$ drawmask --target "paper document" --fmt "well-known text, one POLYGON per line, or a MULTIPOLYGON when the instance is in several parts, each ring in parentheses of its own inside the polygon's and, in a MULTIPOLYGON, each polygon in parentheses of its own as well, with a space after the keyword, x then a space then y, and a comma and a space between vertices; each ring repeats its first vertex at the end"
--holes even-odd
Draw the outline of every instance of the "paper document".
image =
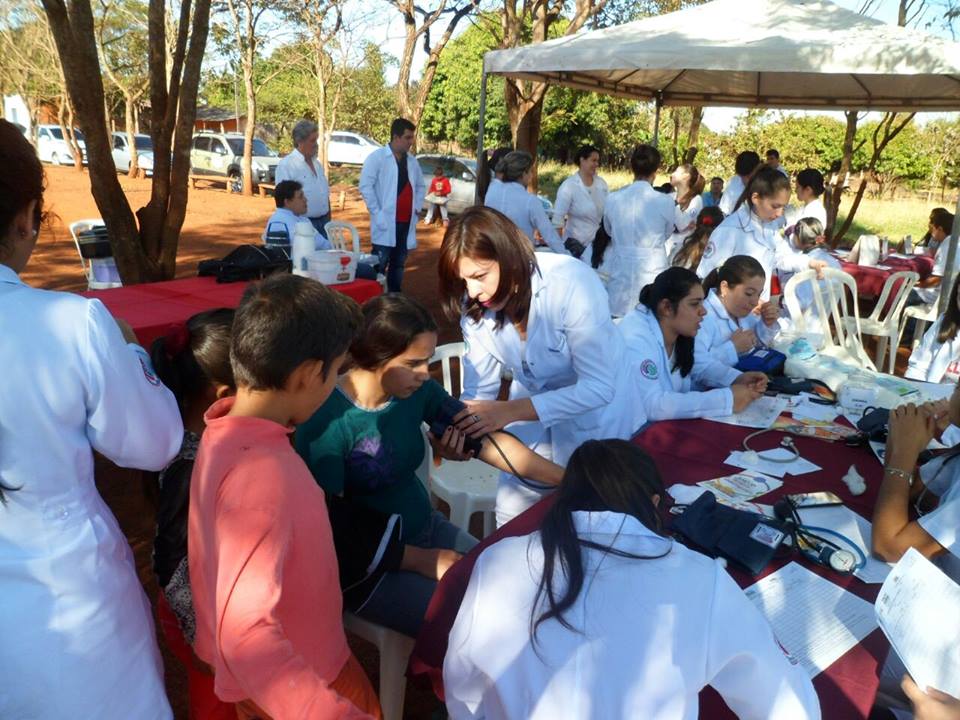
POLYGON ((812 402, 808 396, 802 396, 798 401, 790 406, 789 410, 793 418, 799 420, 809 420, 823 422, 832 422, 840 412, 836 405, 825 405, 812 402))
MULTIPOLYGON (((733 499, 720 493, 714 492, 715 498, 718 503, 732 508, 763 515, 774 518, 775 514, 772 505, 733 499)), ((667 492, 671 495, 677 505, 691 505, 704 493, 713 490, 699 485, 686 485, 677 483, 667 488, 667 492)), ((772 483, 779 482, 772 478, 766 478, 772 483)))
POLYGON ((708 418, 716 422, 759 429, 769 428, 773 423, 788 406, 787 398, 779 396, 772 397, 768 396, 763 396, 752 402, 744 411, 727 416, 708 418))
POLYGON ((914 548, 910 548, 893 569, 881 589, 874 608, 879 624, 915 682, 922 690, 931 687, 960 698, 960 595, 960 587, 914 548))
MULTIPOLYGON (((845 506, 817 506, 798 509, 802 524, 831 530, 847 538, 860 549, 866 559, 866 565, 853 574, 862 581, 869 584, 883 583, 894 565, 877 559, 871 556, 872 526, 869 521, 845 506)), ((846 543, 829 534, 822 534, 825 538, 845 549, 849 549, 846 543)), ((820 534, 815 530, 811 530, 815 534, 820 534)))
POLYGON ((744 459, 745 451, 733 451, 724 462, 728 465, 756 472, 760 472, 774 477, 783 478, 785 474, 799 475, 823 469, 801 457, 789 462, 775 462, 771 459, 786 459, 792 457, 792 453, 785 448, 779 447, 759 452, 762 456, 756 463, 749 463, 744 459))
POLYGON ((698 485, 712 491, 719 500, 722 496, 734 502, 746 502, 772 491, 782 486, 783 481, 750 471, 699 482, 698 485))
POLYGON ((792 561, 779 570, 745 589, 745 594, 768 620, 778 641, 800 667, 812 678, 836 661, 877 627, 877 621, 871 604, 792 561))

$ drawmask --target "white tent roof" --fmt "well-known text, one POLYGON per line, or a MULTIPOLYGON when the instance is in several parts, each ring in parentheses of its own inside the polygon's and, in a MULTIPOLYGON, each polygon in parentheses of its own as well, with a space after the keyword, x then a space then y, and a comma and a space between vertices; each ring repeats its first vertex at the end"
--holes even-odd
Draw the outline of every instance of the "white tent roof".
POLYGON ((629 97, 654 100, 659 94, 664 105, 714 105, 819 109, 960 110, 960 46, 923 32, 887 24, 821 0, 717 0, 703 5, 610 28, 588 31, 542 43, 486 53, 483 68, 488 73, 629 97))

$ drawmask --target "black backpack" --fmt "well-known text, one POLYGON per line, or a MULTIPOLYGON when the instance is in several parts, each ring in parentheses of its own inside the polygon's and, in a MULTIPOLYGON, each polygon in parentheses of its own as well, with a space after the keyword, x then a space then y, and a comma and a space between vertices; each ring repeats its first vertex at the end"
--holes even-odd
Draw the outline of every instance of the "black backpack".
POLYGON ((282 247, 247 244, 239 246, 221 260, 203 260, 198 265, 198 276, 215 276, 218 283, 223 283, 261 279, 278 272, 292 272, 292 263, 286 251, 282 247))

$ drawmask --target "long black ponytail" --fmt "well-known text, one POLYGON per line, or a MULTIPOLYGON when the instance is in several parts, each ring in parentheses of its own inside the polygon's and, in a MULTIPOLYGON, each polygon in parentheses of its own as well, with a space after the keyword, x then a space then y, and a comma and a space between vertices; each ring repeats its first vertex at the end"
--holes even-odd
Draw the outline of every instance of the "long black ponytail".
MULTIPOLYGON (((659 308, 662 301, 666 300, 672 309, 676 312, 681 301, 689 295, 692 288, 700 285, 700 279, 693 271, 679 267, 671 267, 660 273, 653 282, 645 286, 640 293, 639 302, 646 307, 659 319, 659 308)), ((691 372, 694 362, 694 338, 681 335, 677 337, 674 352, 674 369, 679 369, 682 377, 686 377, 691 372)))

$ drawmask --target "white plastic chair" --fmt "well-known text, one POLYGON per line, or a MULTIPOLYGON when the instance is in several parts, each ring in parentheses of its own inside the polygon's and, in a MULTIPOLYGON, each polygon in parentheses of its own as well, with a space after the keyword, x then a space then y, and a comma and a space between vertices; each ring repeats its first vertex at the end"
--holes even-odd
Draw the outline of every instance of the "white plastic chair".
MULTIPOLYGON (((346 252, 354 252, 358 257, 361 253, 360 236, 356 227, 349 222, 337 221, 329 221, 324 226, 327 237, 333 247, 346 252)), ((383 292, 386 292, 386 276, 382 273, 378 273, 377 282, 381 285, 383 292)))
POLYGON ((863 369, 874 371, 875 367, 863 348, 855 278, 847 273, 833 268, 824 268, 822 281, 817 278, 817 271, 809 269, 794 274, 784 288, 784 300, 796 331, 803 335, 808 332, 806 325, 808 320, 819 325, 811 331, 820 336, 819 353, 859 365, 863 369), (813 301, 812 307, 805 313, 797 297, 797 288, 804 283, 809 283, 813 301))
MULTIPOLYGON (((860 331, 864 334, 879 336, 875 361, 877 368, 881 368, 888 344, 891 346, 887 372, 893 375, 898 344, 901 336, 901 316, 909 294, 919 279, 919 275, 911 271, 900 271, 891 274, 886 280, 874 309, 869 317, 860 320, 860 331), (889 303, 889 310, 885 311, 889 303)), ((848 331, 852 331, 853 318, 845 317, 848 331)))
POLYGON ((905 332, 909 319, 914 318, 916 320, 911 345, 911 353, 920 343, 928 323, 934 323, 938 318, 938 302, 928 305, 917 305, 906 307, 903 311, 899 329, 898 342, 902 339, 903 333, 905 332))
POLYGON ((402 720, 406 686, 406 669, 415 641, 408 636, 364 619, 350 612, 343 612, 344 629, 372 643, 377 647, 379 655, 379 697, 384 720, 402 720))
MULTIPOLYGON (((469 523, 473 513, 483 512, 483 531, 484 537, 493 531, 495 524, 495 509, 499 470, 477 459, 473 459, 464 462, 442 461, 440 465, 429 467, 432 493, 450 505, 450 522, 469 533, 469 523)), ((451 359, 455 357, 461 362, 465 351, 465 343, 459 342, 438 347, 429 363, 441 362, 444 386, 449 395, 458 396, 461 388, 459 382, 454 386, 451 369, 451 359)))
POLYGON ((108 289, 122 286, 122 282, 106 281, 96 280, 94 276, 93 261, 85 259, 82 254, 80 249, 79 236, 80 233, 98 226, 104 226, 104 221, 100 218, 92 218, 75 221, 69 225, 69 229, 88 284, 88 290, 108 289))

